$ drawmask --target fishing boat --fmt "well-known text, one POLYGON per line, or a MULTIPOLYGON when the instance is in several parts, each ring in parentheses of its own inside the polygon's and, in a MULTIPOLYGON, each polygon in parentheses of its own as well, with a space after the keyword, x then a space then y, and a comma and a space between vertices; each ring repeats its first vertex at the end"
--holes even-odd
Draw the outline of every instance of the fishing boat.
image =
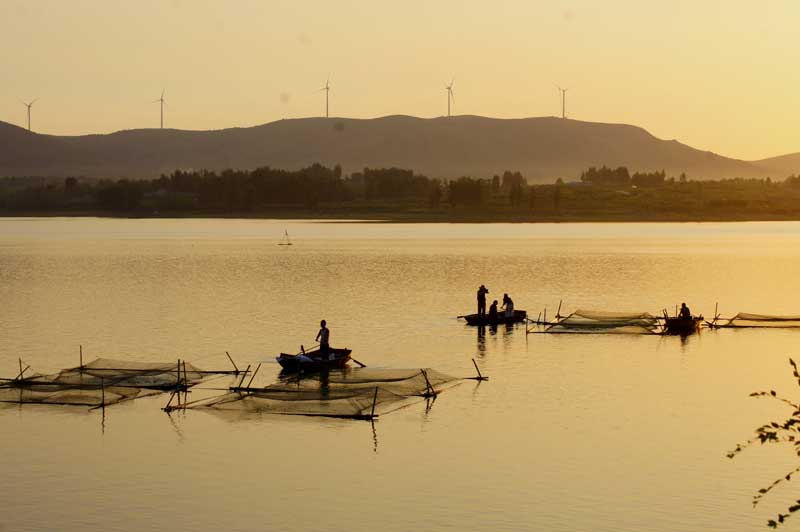
POLYGON ((498 312, 496 319, 490 318, 489 314, 482 315, 476 314, 472 314, 463 316, 468 325, 474 326, 507 324, 520 323, 525 321, 527 317, 527 312, 524 310, 514 310, 513 316, 506 316, 505 312, 498 312))
POLYGON ((288 246, 292 245, 292 243, 290 240, 287 229, 285 230, 283 239, 277 245, 288 246))
POLYGON ((308 372, 320 371, 326 369, 340 369, 345 367, 350 359, 351 350, 346 348, 330 348, 327 356, 322 355, 318 348, 312 351, 302 352, 294 355, 283 353, 276 357, 277 362, 281 365, 283 371, 288 373, 301 371, 308 372))
POLYGON ((664 317, 664 334, 673 335, 687 336, 698 331, 703 320, 702 316, 697 317, 664 317))

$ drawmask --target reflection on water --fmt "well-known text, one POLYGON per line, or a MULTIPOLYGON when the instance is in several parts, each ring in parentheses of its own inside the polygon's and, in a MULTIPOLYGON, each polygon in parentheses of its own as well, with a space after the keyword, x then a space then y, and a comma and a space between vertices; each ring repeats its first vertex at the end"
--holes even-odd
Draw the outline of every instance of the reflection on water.
MULTIPOLYGON (((472 311, 478 285, 509 287, 518 308, 554 309, 563 298, 564 308, 655 312, 685 300, 695 312, 712 316, 716 301, 724 317, 741 311, 800 315, 795 293, 800 293, 800 224, 562 224, 520 225, 342 224, 247 220, 0 220, 0 225, 0 375, 14 374, 20 357, 41 373, 75 365, 80 344, 86 357, 109 356, 134 360, 186 360, 204 369, 228 367, 227 350, 242 367, 312 343, 320 319, 327 319, 334 345, 352 348, 354 356, 372 368, 434 368, 459 377, 474 376, 473 357, 492 380, 461 385, 380 418, 374 425, 344 420, 193 410, 162 413, 167 396, 142 398, 92 413, 80 408, 16 405, 0 408, 5 443, 0 463, 10 490, 4 495, 0 520, 8 530, 49 530, 263 529, 432 530, 753 530, 785 508, 780 496, 749 508, 752 490, 771 481, 774 472, 794 469, 796 456, 771 449, 729 462, 724 452, 772 414, 772 407, 747 398, 751 390, 792 385, 784 370, 786 355, 796 351, 800 331, 718 330, 681 338, 642 336, 525 334, 524 326, 471 328, 455 317, 472 311), (292 235, 293 247, 277 246, 285 229, 292 235)), ((189 394, 189 401, 225 390, 234 380, 228 377, 203 384, 189 394)), ((265 363, 253 385, 275 383, 279 367, 265 363)))

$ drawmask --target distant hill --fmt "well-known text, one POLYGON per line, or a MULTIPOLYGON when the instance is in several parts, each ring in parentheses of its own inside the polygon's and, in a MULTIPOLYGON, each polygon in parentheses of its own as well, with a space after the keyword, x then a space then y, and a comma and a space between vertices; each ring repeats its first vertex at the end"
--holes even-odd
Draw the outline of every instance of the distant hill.
POLYGON ((800 152, 791 154, 756 161, 753 163, 772 172, 770 176, 781 178, 790 175, 795 175, 800 176, 800 152))
POLYGON ((432 177, 489 176, 508 170, 519 170, 532 182, 576 179, 588 166, 625 166, 634 171, 666 170, 669 176, 685 172, 693 178, 748 177, 783 177, 797 171, 800 154, 752 162, 727 158, 710 152, 697 150, 673 140, 667 141, 656 138, 643 129, 629 125, 585 122, 550 117, 515 119, 497 119, 474 116, 425 119, 406 116, 389 116, 375 119, 317 118, 282 120, 254 127, 206 131, 155 129, 128 130, 105 135, 59 136, 37 134, 0 121, 0 176, 65 176, 153 178, 176 169, 251 169, 261 165, 294 170, 316 162, 329 166, 341 164, 346 174, 367 167, 403 167, 432 177))

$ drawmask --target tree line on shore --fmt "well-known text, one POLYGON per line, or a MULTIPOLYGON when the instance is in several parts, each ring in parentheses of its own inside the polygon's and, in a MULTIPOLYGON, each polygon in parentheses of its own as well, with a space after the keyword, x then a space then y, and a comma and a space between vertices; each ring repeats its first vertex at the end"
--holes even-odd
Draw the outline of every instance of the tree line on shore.
POLYGON ((565 183, 561 178, 552 184, 530 185, 520 172, 506 171, 489 179, 466 177, 447 180, 431 178, 400 168, 365 169, 345 176, 338 165, 332 168, 316 164, 292 171, 264 167, 253 170, 195 171, 178 170, 151 180, 12 177, 0 179, 0 212, 43 212, 81 213, 96 212, 138 216, 179 214, 268 216, 273 211, 334 212, 368 211, 431 213, 468 212, 485 214, 511 212, 521 215, 570 216, 628 215, 660 213, 738 215, 749 213, 788 216, 800 215, 800 176, 792 176, 780 182, 764 179, 690 180, 683 174, 678 177, 667 177, 664 171, 631 173, 627 168, 590 168, 581 173, 579 181, 565 183))

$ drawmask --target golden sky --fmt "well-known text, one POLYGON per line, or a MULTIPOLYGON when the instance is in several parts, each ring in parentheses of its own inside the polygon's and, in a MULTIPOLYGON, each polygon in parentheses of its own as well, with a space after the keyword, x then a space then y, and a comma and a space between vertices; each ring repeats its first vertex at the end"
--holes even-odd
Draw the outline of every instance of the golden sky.
POLYGON ((212 1, 188 0, 0 0, 0 120, 24 126, 27 112, 20 100, 39 98, 32 111, 33 130, 53 134, 82 134, 158 126, 159 110, 155 100, 166 90, 165 126, 183 129, 211 129, 255 125, 283 118, 324 115, 324 93, 318 90, 331 75, 331 115, 364 118, 396 114, 432 117, 446 114, 445 84, 455 78, 453 113, 501 117, 560 115, 559 85, 567 88, 567 114, 579 120, 636 124, 661 138, 672 139, 737 158, 754 159, 800 151, 800 1, 575 0, 571 1, 504 0, 304 1, 264 0, 212 1))

